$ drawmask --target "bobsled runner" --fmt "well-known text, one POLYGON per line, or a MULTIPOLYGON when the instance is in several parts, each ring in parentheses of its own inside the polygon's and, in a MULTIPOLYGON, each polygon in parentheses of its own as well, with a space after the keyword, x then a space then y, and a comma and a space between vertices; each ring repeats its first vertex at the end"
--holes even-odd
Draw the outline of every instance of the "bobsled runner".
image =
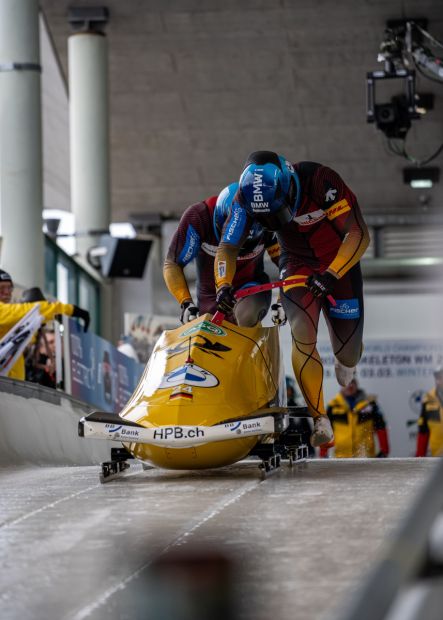
POLYGON ((111 450, 111 461, 102 464, 101 481, 105 481, 128 468, 127 459, 132 457, 152 465, 168 469, 199 469, 220 467, 232 464, 250 455, 258 455, 263 475, 279 467, 282 458, 289 460, 290 464, 307 456, 307 445, 302 445, 300 436, 295 429, 294 418, 308 415, 305 407, 287 407, 285 379, 279 345, 278 327, 240 327, 224 319, 217 313, 213 318, 208 313, 176 329, 163 332, 158 341, 136 389, 124 408, 118 415, 94 411, 79 421, 79 435, 86 438, 99 438, 122 443, 124 447, 111 450))

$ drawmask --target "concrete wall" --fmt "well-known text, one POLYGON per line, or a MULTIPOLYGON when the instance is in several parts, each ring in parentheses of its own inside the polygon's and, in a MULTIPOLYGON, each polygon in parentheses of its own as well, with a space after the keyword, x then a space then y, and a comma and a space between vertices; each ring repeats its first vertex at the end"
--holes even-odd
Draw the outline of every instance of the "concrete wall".
MULTIPOLYGON (((27 464, 42 465, 88 465, 97 464, 110 458, 110 444, 104 441, 80 439, 77 429, 79 419, 92 410, 89 406, 59 392, 33 384, 16 381, 1 377, 0 382, 0 466, 14 466, 27 464)), ((120 443, 115 443, 115 447, 121 447, 120 443)))

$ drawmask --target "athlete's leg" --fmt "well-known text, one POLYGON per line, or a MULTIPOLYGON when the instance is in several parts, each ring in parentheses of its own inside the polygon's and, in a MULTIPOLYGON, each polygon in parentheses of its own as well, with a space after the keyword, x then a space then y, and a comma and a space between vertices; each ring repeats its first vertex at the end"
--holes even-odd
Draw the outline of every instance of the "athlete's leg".
POLYGON ((304 286, 291 288, 282 292, 281 301, 289 321, 292 337, 292 360, 294 372, 310 413, 314 420, 314 429, 310 440, 312 446, 316 447, 333 440, 333 431, 328 417, 325 413, 322 384, 323 384, 323 364, 316 348, 318 321, 321 307, 321 303, 304 286))
POLYGON ((202 315, 206 313, 214 314, 217 308, 215 290, 213 292, 203 291, 198 291, 198 302, 199 314, 202 315))
POLYGON ((243 298, 237 302, 234 311, 236 321, 239 326, 252 327, 262 320, 266 315, 269 309, 272 297, 271 291, 266 291, 261 293, 253 295, 243 298))
MULTIPOLYGON (((314 417, 325 414, 322 389, 323 375, 323 366, 316 347, 318 323, 321 307, 321 303, 303 286, 297 286, 283 291, 281 295, 281 301, 287 316, 290 326, 292 338, 292 360, 294 372, 310 413, 314 417)), ((304 280, 302 276, 300 284, 304 280)), ((291 277, 285 274, 286 278, 291 277)))
POLYGON ((336 371, 337 379, 341 385, 347 385, 353 378, 356 366, 361 356, 363 348, 362 343, 364 319, 363 290, 360 265, 357 264, 335 284, 333 293, 337 306, 331 306, 327 300, 323 302, 323 311, 330 335, 331 343, 336 360, 336 371))
MULTIPOLYGON (((269 310, 272 298, 272 291, 264 291, 264 292, 242 298, 237 303, 234 309, 234 316, 236 321, 239 326, 250 327, 254 326, 264 318, 269 310)), ((258 275, 256 280, 248 282, 236 290, 241 290, 251 286, 268 283, 270 278, 264 273, 258 275)))

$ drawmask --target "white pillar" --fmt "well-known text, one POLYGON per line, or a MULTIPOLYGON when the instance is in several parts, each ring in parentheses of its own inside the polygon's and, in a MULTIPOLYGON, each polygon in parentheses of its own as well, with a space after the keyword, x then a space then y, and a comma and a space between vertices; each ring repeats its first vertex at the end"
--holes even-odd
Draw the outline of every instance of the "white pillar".
MULTIPOLYGON (((108 96, 107 40, 103 34, 98 32, 80 32, 70 36, 68 45, 69 65, 71 186, 72 210, 75 216, 76 232, 81 232, 93 230, 107 230, 110 222, 109 140, 108 96)), ((83 256, 87 249, 99 241, 98 237, 81 237, 77 237, 77 249, 83 256)))
POLYGON ((16 282, 25 286, 38 286, 44 289, 44 240, 42 230, 42 157, 40 64, 38 0, 0 0, 0 232, 2 239, 0 255, 0 267, 8 271, 16 282))

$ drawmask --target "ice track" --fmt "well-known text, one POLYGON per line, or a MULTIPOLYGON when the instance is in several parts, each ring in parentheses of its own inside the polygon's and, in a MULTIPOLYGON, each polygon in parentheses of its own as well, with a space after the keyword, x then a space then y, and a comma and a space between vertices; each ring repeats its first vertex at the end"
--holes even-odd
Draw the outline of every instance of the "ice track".
POLYGON ((0 468, 0 555, 2 566, 0 581, 0 617, 4 620, 65 620, 139 618, 134 608, 145 576, 156 557, 177 547, 208 545, 236 558, 238 568, 237 587, 242 603, 240 617, 255 620, 317 620, 329 618, 343 599, 364 576, 389 533, 396 525, 433 465, 432 459, 375 459, 371 461, 345 460, 309 461, 290 470, 284 465, 281 471, 261 482, 256 462, 244 462, 223 470, 198 472, 143 471, 139 465, 133 465, 126 476, 101 486, 98 481, 98 467, 60 467, 0 468))

